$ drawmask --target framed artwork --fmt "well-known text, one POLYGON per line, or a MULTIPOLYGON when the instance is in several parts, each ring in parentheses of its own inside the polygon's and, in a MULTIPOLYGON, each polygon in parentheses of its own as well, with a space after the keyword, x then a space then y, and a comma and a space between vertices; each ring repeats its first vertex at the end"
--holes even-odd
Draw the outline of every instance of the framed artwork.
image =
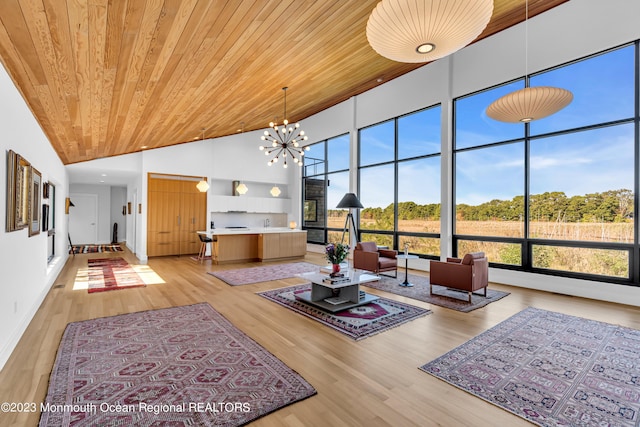
POLYGON ((6 231, 9 232, 19 230, 25 228, 29 225, 29 213, 30 175, 31 171, 29 162, 10 149, 7 153, 7 180, 6 203, 6 231))
POLYGON ((127 202, 127 210, 128 214, 131 214, 132 213, 131 208, 132 210, 131 202, 127 202))
POLYGON ((317 201, 315 200, 305 200, 304 203, 304 221, 310 222, 314 222, 317 221, 317 201))
POLYGON ((41 175, 39 171, 31 166, 30 169, 30 181, 29 200, 28 204, 29 208, 29 236, 40 234, 41 204, 41 188, 42 184, 41 179, 41 175))
POLYGON ((44 182, 42 186, 43 192, 42 190, 43 195, 43 199, 48 199, 49 197, 49 186, 50 188, 49 182, 44 182))

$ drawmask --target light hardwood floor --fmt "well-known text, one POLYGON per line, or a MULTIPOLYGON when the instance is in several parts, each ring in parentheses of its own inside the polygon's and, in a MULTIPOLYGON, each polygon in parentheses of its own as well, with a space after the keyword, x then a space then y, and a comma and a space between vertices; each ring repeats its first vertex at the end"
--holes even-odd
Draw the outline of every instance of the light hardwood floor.
MULTIPOLYGON (((455 388, 419 370, 419 366, 439 356, 527 307, 532 306, 640 329, 640 308, 493 284, 489 287, 511 292, 511 296, 466 314, 394 295, 369 289, 386 297, 432 309, 434 313, 393 329, 357 342, 329 328, 256 295, 260 291, 301 283, 297 278, 233 287, 205 273, 211 270, 252 266, 257 264, 212 266, 210 260, 200 265, 187 256, 150 259, 147 267, 155 272, 162 282, 142 288, 90 294, 83 289, 73 289, 77 271, 86 268, 88 259, 96 254, 72 256, 0 374, 0 402, 42 402, 46 394, 49 376, 64 328, 70 322, 131 312, 207 302, 243 331, 299 373, 318 390, 317 395, 279 410, 254 422, 255 426, 523 426, 531 425, 520 418, 455 388)), ((36 426, 39 419, 38 413, 0 414, 0 425, 36 426)), ((139 264, 131 253, 106 253, 99 256, 123 256, 132 264, 139 264)), ((305 261, 324 264, 322 255, 308 253, 305 261)))

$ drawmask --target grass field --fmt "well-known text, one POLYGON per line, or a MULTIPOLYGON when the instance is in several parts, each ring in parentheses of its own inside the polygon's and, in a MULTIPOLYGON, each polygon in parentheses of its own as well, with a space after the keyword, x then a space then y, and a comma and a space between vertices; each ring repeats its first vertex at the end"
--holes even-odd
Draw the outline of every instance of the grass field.
MULTIPOLYGON (((533 267, 547 269, 585 273, 617 277, 629 277, 629 260, 627 251, 533 245, 533 267)), ((533 238, 557 240, 629 243, 633 242, 633 223, 579 223, 531 222, 529 234, 533 238)), ((524 223, 515 221, 456 221, 456 234, 464 235, 509 237, 524 238, 524 223)), ((515 265, 521 265, 521 249, 519 244, 473 241, 459 241, 459 253, 484 251, 491 262, 515 265)), ((434 255, 438 256, 440 252, 440 239, 400 236, 400 251, 408 242, 412 253, 434 255)), ((398 224, 399 231, 409 232, 440 233, 440 221, 400 220, 398 224)), ((378 229, 375 221, 363 221, 361 225, 362 240, 375 240, 380 245, 391 246, 392 240, 390 236, 367 233, 367 229, 378 229)), ((328 226, 332 228, 342 228, 344 224, 344 217, 329 217, 328 226)))

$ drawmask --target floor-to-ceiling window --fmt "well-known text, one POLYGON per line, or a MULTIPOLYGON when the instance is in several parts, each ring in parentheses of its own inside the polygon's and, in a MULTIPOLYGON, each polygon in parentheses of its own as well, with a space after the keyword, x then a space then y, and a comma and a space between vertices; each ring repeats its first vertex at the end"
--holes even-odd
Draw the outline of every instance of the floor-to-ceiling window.
POLYGON ((440 157, 441 109, 438 105, 359 130, 359 198, 364 207, 360 212, 360 241, 376 241, 378 245, 403 249, 407 244, 410 252, 418 255, 435 257, 439 256, 440 220, 440 157))
POLYGON ((637 197, 639 169, 638 152, 638 73, 637 44, 631 44, 551 69, 529 77, 528 86, 555 86, 570 90, 574 96, 572 103, 556 114, 527 124, 513 124, 498 122, 487 117, 484 111, 492 101, 507 93, 526 86, 523 79, 454 100, 454 254, 483 250, 494 266, 583 278, 601 279, 623 283, 638 283, 637 197))
MULTIPOLYGON (((309 242, 323 244, 329 242, 337 242, 341 239, 347 211, 342 209, 336 209, 337 204, 349 189, 349 135, 346 134, 311 145, 309 151, 305 153, 305 161, 303 171, 303 229, 307 230, 309 242)), ((348 232, 345 236, 345 241, 348 241, 348 232)))

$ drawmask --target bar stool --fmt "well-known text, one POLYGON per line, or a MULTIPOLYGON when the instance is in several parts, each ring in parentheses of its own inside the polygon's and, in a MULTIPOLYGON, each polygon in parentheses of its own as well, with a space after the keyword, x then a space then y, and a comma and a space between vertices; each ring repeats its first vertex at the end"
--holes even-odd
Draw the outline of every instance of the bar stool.
MULTIPOLYGON (((207 236, 198 233, 199 238, 201 242, 201 246, 200 251, 198 255, 198 260, 201 264, 202 263, 205 257, 207 248, 207 244, 212 243, 213 239, 207 236)), ((212 258, 213 260, 213 245, 211 245, 211 250, 212 258)))

